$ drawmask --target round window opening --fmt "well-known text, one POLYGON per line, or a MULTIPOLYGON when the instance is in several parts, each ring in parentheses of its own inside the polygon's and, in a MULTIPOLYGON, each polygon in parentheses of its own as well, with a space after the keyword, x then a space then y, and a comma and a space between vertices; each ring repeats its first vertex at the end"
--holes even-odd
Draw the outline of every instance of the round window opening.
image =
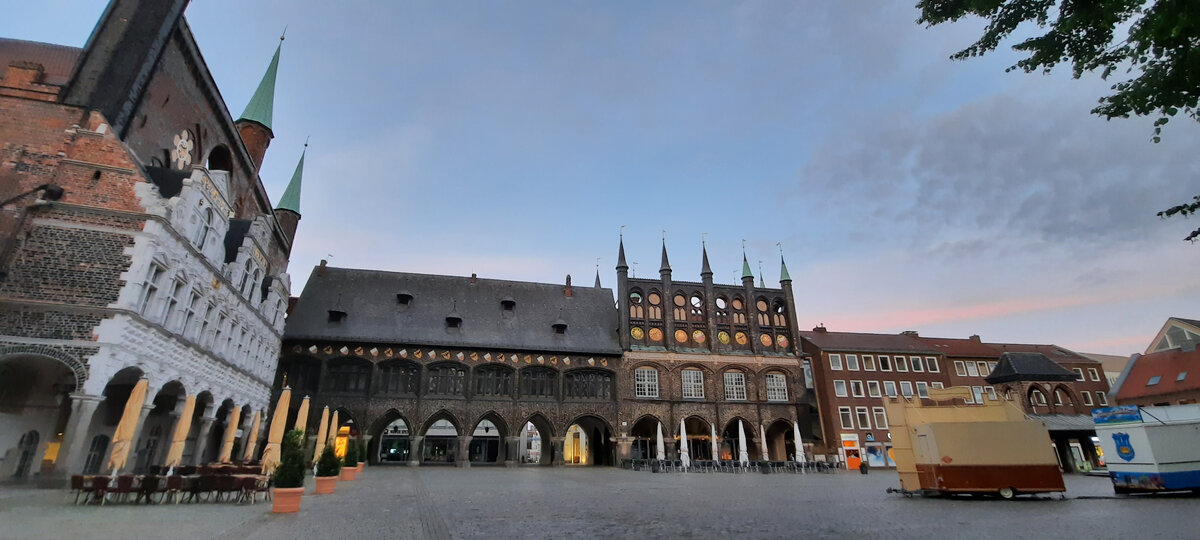
POLYGON ((727 307, 727 303, 725 299, 719 296, 716 300, 716 305, 718 309, 726 309, 727 307))

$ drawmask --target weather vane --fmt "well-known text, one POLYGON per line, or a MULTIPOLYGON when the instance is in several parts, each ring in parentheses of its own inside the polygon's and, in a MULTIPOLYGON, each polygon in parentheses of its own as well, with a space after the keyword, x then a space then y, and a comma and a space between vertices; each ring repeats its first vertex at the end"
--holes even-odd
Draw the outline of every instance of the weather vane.
POLYGON ((640 264, 636 261, 635 261, 631 263, 632 269, 631 267, 632 273, 634 278, 636 278, 636 270, 638 264, 640 264))
POLYGON ((625 225, 621 225, 619 229, 619 235, 623 240, 623 229, 627 226, 625 225))
POLYGON ((706 244, 706 237, 708 233, 704 232, 702 234, 702 246, 705 246, 706 244))
POLYGON ((288 26, 286 24, 284 29, 282 33, 281 34, 280 41, 282 42, 285 40, 286 32, 288 26))

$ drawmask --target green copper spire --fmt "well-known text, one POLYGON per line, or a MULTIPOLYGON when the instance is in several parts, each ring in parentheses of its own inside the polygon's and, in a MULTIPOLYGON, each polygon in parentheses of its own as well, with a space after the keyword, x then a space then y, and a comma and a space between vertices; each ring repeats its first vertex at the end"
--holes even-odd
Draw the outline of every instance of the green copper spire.
POLYGON ((288 210, 300 215, 299 206, 304 162, 307 146, 307 141, 294 173, 279 202, 275 209, 288 210))
POLYGON ((283 37, 260 83, 248 104, 238 120, 245 120, 257 122, 267 128, 272 129, 273 105, 277 70, 283 37))
POLYGON ((745 253, 743 255, 743 260, 742 279, 749 278, 753 279, 754 276, 748 263, 745 253))
POLYGON ((781 255, 781 274, 780 281, 783 282, 787 281, 788 282, 792 281, 792 280, 786 266, 785 262, 781 255))

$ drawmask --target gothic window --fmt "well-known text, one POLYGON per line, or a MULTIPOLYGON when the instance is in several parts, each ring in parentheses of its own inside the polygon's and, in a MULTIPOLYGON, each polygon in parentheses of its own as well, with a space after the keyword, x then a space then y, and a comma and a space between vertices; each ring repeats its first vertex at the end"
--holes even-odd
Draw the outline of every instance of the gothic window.
POLYGON ((331 362, 328 368, 329 390, 333 392, 343 392, 347 393, 358 392, 366 392, 370 375, 370 366, 365 362, 349 360, 349 361, 331 362))
POLYGON ((432 395, 463 395, 465 388, 465 370, 455 365, 438 365, 429 368, 428 387, 428 393, 432 395))
POLYGON ((596 370, 580 370, 566 373, 564 382, 565 390, 565 397, 571 399, 585 399, 608 400, 612 398, 612 375, 607 372, 596 370))
POLYGON ((485 366, 475 370, 474 377, 474 395, 479 396, 512 396, 512 370, 502 366, 485 366))
POLYGON ((725 399, 731 401, 745 401, 747 398, 745 374, 739 371, 728 371, 724 373, 725 399))
POLYGON ((197 290, 192 289, 189 294, 189 298, 186 305, 181 319, 181 323, 178 331, 180 335, 187 336, 191 334, 191 328, 196 316, 196 312, 199 307, 200 295, 197 290))
POLYGON ((785 375, 778 373, 769 373, 765 375, 766 392, 768 401, 784 402, 788 400, 788 395, 785 375))
POLYGON ((219 313, 214 328, 214 335, 211 346, 214 352, 219 352, 219 349, 223 343, 222 338, 225 331, 225 327, 227 316, 225 313, 219 313))
POLYGON ((252 272, 245 295, 254 305, 258 303, 255 298, 254 292, 258 285, 260 280, 260 272, 256 267, 252 272))
POLYGON ((635 290, 636 291, 631 292, 629 300, 630 312, 630 317, 632 318, 641 319, 645 317, 645 308, 643 296, 640 292, 635 290))
POLYGON ((201 324, 194 338, 196 342, 202 344, 206 342, 208 332, 210 328, 210 320, 215 306, 211 303, 206 303, 204 309, 203 313, 200 318, 201 324))
POLYGON ((102 464, 103 459, 108 450, 109 438, 105 435, 96 435, 92 440, 85 462, 83 470, 83 474, 89 474, 94 475, 98 473, 102 464))
POLYGON ((248 256, 243 267, 238 287, 238 289, 243 296, 248 296, 247 290, 252 272, 253 267, 251 259, 248 256))
POLYGON ((401 361, 392 361, 379 364, 379 375, 380 379, 379 390, 382 394, 393 395, 416 395, 418 391, 420 378, 420 366, 414 363, 401 361))
POLYGON ((520 384, 520 394, 524 397, 555 397, 557 394, 557 372, 551 368, 533 367, 521 369, 519 374, 520 384))
POLYGON ((770 318, 769 307, 765 298, 759 298, 756 302, 758 324, 762 327, 769 326, 771 323, 770 318))
POLYGON ((660 294, 656 291, 651 291, 647 296, 648 307, 647 308, 648 313, 647 317, 650 319, 662 319, 662 299, 660 294))
POLYGON ((138 308, 138 312, 150 319, 151 316, 149 310, 157 299, 159 293, 160 283, 166 270, 163 266, 156 262, 152 262, 149 266, 138 308))
POLYGON ((733 310, 733 322, 736 324, 746 324, 747 320, 745 312, 745 305, 743 299, 735 297, 731 302, 731 306, 733 310))
POLYGON ((195 247, 202 251, 213 226, 214 215, 211 208, 205 207, 199 213, 199 222, 193 240, 195 247))
POLYGON ((658 383, 658 371, 651 367, 640 367, 635 370, 635 396, 639 398, 659 398, 658 383))
POLYGON ((1035 388, 1031 391, 1030 396, 1030 401, 1033 405, 1042 406, 1047 405, 1047 401, 1045 396, 1040 390, 1035 388))
POLYGON ((689 300, 688 321, 699 322, 704 321, 704 302, 702 297, 698 294, 693 294, 689 300))
POLYGON ((772 316, 774 326, 779 327, 787 327, 787 321, 786 310, 782 300, 776 299, 774 303, 772 311, 773 311, 772 316))
POLYGON ((717 297, 715 301, 716 309, 716 318, 718 323, 728 324, 729 320, 728 301, 723 297, 717 297))
POLYGON ((698 369, 685 369, 681 371, 682 379, 682 397, 686 399, 702 399, 705 397, 703 379, 703 372, 698 369))
POLYGON ((171 288, 166 301, 161 318, 164 326, 173 331, 175 324, 180 320, 180 314, 176 313, 179 309, 182 298, 183 292, 186 288, 186 284, 181 279, 174 279, 171 284, 171 288))
POLYGON ((673 315, 675 320, 680 321, 686 320, 687 316, 687 298, 681 293, 676 293, 673 298, 673 303, 675 307, 673 309, 673 315))

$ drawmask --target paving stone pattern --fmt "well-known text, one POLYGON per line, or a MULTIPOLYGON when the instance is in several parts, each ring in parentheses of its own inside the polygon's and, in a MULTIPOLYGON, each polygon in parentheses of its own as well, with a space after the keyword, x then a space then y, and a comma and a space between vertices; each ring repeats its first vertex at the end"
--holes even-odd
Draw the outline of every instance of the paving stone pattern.
POLYGON ((7 488, 0 491, 0 538, 279 538, 515 538, 573 535, 578 537, 705 538, 737 536, 755 538, 1077 538, 1099 539, 1186 538, 1200 534, 1193 517, 1198 501, 1193 497, 1114 497, 1106 477, 1069 476, 1067 500, 1051 497, 1011 501, 966 498, 932 499, 885 494, 884 489, 898 484, 894 473, 789 475, 733 474, 656 474, 605 468, 443 468, 369 467, 355 482, 339 483, 335 495, 306 495, 299 515, 270 515, 268 505, 195 504, 191 505, 73 507, 64 492, 7 488))

